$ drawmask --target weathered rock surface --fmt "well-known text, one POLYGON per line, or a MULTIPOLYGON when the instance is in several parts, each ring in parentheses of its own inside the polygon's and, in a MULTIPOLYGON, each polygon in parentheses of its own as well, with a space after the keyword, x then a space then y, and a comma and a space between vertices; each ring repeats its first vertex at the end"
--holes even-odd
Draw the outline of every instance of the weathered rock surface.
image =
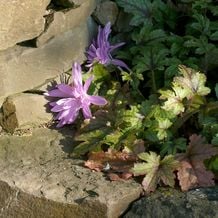
POLYGON ((124 218, 169 218, 185 218, 183 217, 190 218, 218 218, 218 187, 214 187, 210 188, 203 188, 192 190, 186 193, 183 193, 177 190, 170 189, 166 189, 162 188, 151 195, 147 197, 144 197, 137 201, 133 203, 132 207, 130 209, 123 217, 124 218))
POLYGON ((0 110, 1 112, 1 108, 3 103, 5 99, 6 98, 0 98, 0 110))
POLYGON ((138 198, 141 191, 141 186, 133 181, 115 182, 108 181, 101 173, 93 172, 83 167, 83 161, 68 157, 68 154, 72 149, 73 130, 68 128, 60 131, 43 128, 33 130, 32 135, 27 136, 16 136, 0 135, 0 187, 1 191, 0 200, 0 217, 16 217, 20 218, 27 217, 42 218, 40 217, 53 218, 70 218, 74 217, 79 218, 102 218, 106 217, 115 218, 119 216, 128 207, 129 203, 138 198))
POLYGON ((116 21, 118 14, 119 11, 116 3, 111 1, 105 1, 97 5, 96 9, 93 15, 98 21, 100 23, 103 25, 107 24, 110 21, 112 26, 116 21))
POLYGON ((7 98, 5 102, 3 103, 2 110, 3 111, 1 120, 0 121, 1 124, 6 131, 13 133, 16 128, 22 129, 20 128, 28 128, 33 126, 37 126, 41 124, 46 123, 52 120, 52 113, 49 113, 47 108, 48 106, 47 104, 48 102, 43 95, 33 94, 22 93, 20 94, 14 95, 7 98))
POLYGON ((77 27, 72 30, 62 34, 54 38, 47 43, 43 46, 39 48, 29 48, 17 46, 6 51, 0 53, 0 98, 6 97, 6 96, 24 91, 31 89, 41 84, 48 79, 52 78, 70 69, 73 61, 82 62, 85 57, 84 53, 85 49, 88 45, 90 40, 89 35, 89 31, 86 21, 83 24, 77 27))
POLYGON ((53 1, 56 5, 67 6, 73 5, 76 6, 74 5, 79 6, 80 5, 86 1, 88 0, 53 0, 53 1))
POLYGON ((131 31, 133 27, 129 25, 130 22, 132 18, 131 15, 122 11, 119 11, 118 17, 117 18, 116 23, 114 27, 114 29, 118 32, 129 32, 131 31))
POLYGON ((82 3, 79 7, 68 10, 64 10, 56 12, 48 16, 53 16, 52 21, 49 25, 45 32, 44 32, 37 38, 36 43, 38 47, 43 45, 44 44, 49 40, 54 37, 64 32, 71 30, 77 26, 79 24, 87 20, 87 19, 91 14, 94 10, 96 6, 96 0, 87 0, 82 3))
POLYGON ((44 25, 45 21, 43 17, 45 13, 47 5, 49 4, 50 0, 36 0, 32 1, 28 0, 15 0, 11 1, 1 1, 0 8, 1 19, 0 20, 0 50, 3 50, 13 46, 17 43, 23 41, 37 37, 44 29, 44 25))

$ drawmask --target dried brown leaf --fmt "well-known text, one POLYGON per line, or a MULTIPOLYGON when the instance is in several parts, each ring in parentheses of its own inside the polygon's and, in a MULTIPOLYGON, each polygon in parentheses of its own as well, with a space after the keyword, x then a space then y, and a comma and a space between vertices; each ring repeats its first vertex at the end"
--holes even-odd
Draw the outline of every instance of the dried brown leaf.
POLYGON ((85 166, 91 169, 99 172, 100 171, 104 171, 102 172, 108 173, 108 177, 112 180, 124 180, 128 179, 132 177, 132 173, 130 171, 137 159, 138 159, 136 155, 131 153, 123 152, 119 152, 114 150, 110 150, 107 152, 102 152, 104 151, 90 153, 89 158, 85 163, 85 166))
POLYGON ((85 166, 92 170, 94 170, 98 172, 100 172, 104 167, 102 163, 91 160, 87 160, 84 164, 85 166))
POLYGON ((131 178, 132 178, 133 174, 131 173, 123 173, 119 174, 113 173, 108 173, 108 178, 112 181, 120 181, 127 180, 131 178))
POLYGON ((181 162, 180 163, 177 174, 180 184, 182 190, 185 191, 195 187, 206 187, 215 185, 214 180, 214 176, 212 172, 206 170, 204 163, 204 160, 208 159, 214 155, 218 154, 218 149, 210 144, 205 144, 205 139, 195 134, 191 136, 190 137, 190 142, 188 147, 186 153, 177 154, 176 159, 181 162))

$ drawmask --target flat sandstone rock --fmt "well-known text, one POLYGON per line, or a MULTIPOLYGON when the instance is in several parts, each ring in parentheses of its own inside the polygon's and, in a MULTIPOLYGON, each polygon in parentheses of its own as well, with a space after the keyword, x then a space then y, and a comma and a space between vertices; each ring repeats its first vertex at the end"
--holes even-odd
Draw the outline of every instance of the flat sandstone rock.
POLYGON ((67 31, 72 30, 77 26, 83 22, 85 22, 94 10, 96 5, 96 1, 94 0, 87 0, 84 2, 79 7, 64 11, 65 10, 55 12, 49 16, 53 16, 52 21, 43 33, 38 37, 36 41, 37 47, 39 47, 46 43, 51 39, 56 36, 67 31))
POLYGON ((16 128, 22 129, 27 128, 34 126, 38 126, 41 124, 47 123, 53 119, 53 114, 49 111, 49 107, 47 99, 43 95, 27 93, 21 93, 8 97, 3 104, 2 109, 2 119, 0 116, 0 123, 6 131, 12 133, 14 132, 16 128))
POLYGON ((6 1, 2 0, 0 6, 0 12, 1 16, 0 23, 0 50, 3 50, 13 46, 17 43, 37 37, 44 29, 45 20, 43 16, 45 15, 47 5, 49 4, 50 0, 36 0, 32 1, 28 0, 20 0, 6 1))
POLYGON ((52 218, 78 218, 82 217, 91 218, 102 218, 107 217, 112 218, 116 218, 126 210, 129 204, 140 196, 141 190, 141 186, 132 180, 120 182, 121 181, 111 182, 103 177, 102 173, 93 172, 83 167, 83 161, 78 159, 69 158, 68 153, 72 151, 73 141, 73 129, 63 129, 58 131, 45 128, 34 129, 31 135, 18 136, 0 135, 0 187, 1 191, 0 200, 0 217, 32 217, 36 218, 41 217, 52 218))
POLYGON ((21 92, 32 89, 37 86, 41 84, 48 79, 52 78, 65 72, 71 68, 74 61, 81 62, 85 59, 84 51, 89 44, 90 40, 88 27, 87 22, 83 22, 80 26, 77 27, 72 30, 59 35, 51 40, 43 46, 39 48, 27 48, 16 46, 4 52, 0 52, 0 98, 3 98, 9 95, 21 92))

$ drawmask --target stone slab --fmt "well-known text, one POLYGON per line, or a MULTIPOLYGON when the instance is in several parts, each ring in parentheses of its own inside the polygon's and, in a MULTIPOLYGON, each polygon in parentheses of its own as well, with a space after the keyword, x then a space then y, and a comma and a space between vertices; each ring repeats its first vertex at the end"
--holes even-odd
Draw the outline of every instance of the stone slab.
POLYGON ((3 103, 5 99, 6 98, 0 98, 0 110, 1 112, 1 108, 3 103))
POLYGON ((14 0, 12 1, 1 1, 0 8, 1 19, 0 20, 0 50, 3 50, 13 46, 17 43, 23 41, 34 38, 41 34, 44 29, 44 25, 45 21, 43 15, 45 14, 46 8, 50 1, 51 0, 36 0, 32 1, 28 0, 14 0))
POLYGON ((200 188, 191 190, 187 192, 182 193, 182 192, 174 189, 166 188, 162 188, 156 191, 152 194, 150 196, 144 197, 137 201, 133 203, 129 210, 123 217, 124 218, 157 218, 202 218, 218 218, 218 186, 214 187, 208 188, 200 188))
POLYGON ((37 38, 36 43, 38 47, 42 46, 44 44, 49 40, 57 35, 61 34, 62 33, 71 30, 77 26, 81 23, 87 20, 87 19, 91 14, 94 10, 96 6, 96 0, 87 0, 83 2, 82 2, 79 7, 68 10, 64 10, 55 12, 52 14, 53 18, 52 21, 43 33, 37 38))
POLYGON ((111 22, 111 25, 114 25, 117 19, 118 14, 119 12, 118 7, 116 3, 112 1, 103 1, 97 5, 96 9, 93 15, 98 21, 100 23, 103 25, 105 25, 109 22, 111 22))
POLYGON ((72 30, 62 34, 54 38, 47 43, 43 46, 39 48, 29 48, 17 46, 6 51, 0 53, 0 98, 6 97, 9 95, 25 91, 33 88, 41 84, 48 79, 52 78, 70 69, 73 61, 82 62, 85 58, 84 52, 90 41, 88 25, 85 21, 84 23, 72 30))
POLYGON ((110 182, 99 172, 93 172, 88 169, 83 167, 83 161, 69 156, 68 154, 72 152, 73 144, 73 130, 68 128, 59 129, 59 131, 45 128, 34 129, 30 136, 16 136, 0 135, 0 186, 1 190, 0 201, 0 217, 29 217, 39 218, 43 217, 50 218, 87 218, 102 218, 106 217, 111 218, 117 218, 126 210, 130 203, 139 197, 141 192, 141 186, 132 180, 128 181, 122 181, 110 182))
POLYGON ((28 128, 42 124, 47 123, 52 120, 53 116, 52 113, 49 113, 48 106, 48 102, 44 96, 42 95, 36 94, 22 93, 20 94, 14 95, 7 98, 3 104, 2 109, 2 117, 0 122, 3 128, 7 131, 12 133, 17 129, 28 128))
POLYGON ((66 6, 70 5, 74 5, 79 6, 86 1, 88 0, 53 0, 53 2, 57 5, 66 6))

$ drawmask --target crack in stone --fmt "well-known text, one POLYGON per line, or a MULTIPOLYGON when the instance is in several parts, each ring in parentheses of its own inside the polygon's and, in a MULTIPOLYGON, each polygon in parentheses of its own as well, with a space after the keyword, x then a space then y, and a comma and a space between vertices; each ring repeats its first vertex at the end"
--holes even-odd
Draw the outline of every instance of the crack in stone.
POLYGON ((45 16, 44 14, 45 21, 44 30, 38 37, 45 33, 48 29, 51 24, 54 20, 54 13, 60 11, 64 13, 68 12, 68 11, 76 8, 80 6, 73 3, 74 2, 66 1, 59 1, 51 0, 51 1, 47 7, 47 12, 45 16))
POLYGON ((65 196, 66 202, 68 200, 68 196, 70 193, 71 191, 72 193, 72 189, 69 187, 65 187, 64 198, 65 196))

